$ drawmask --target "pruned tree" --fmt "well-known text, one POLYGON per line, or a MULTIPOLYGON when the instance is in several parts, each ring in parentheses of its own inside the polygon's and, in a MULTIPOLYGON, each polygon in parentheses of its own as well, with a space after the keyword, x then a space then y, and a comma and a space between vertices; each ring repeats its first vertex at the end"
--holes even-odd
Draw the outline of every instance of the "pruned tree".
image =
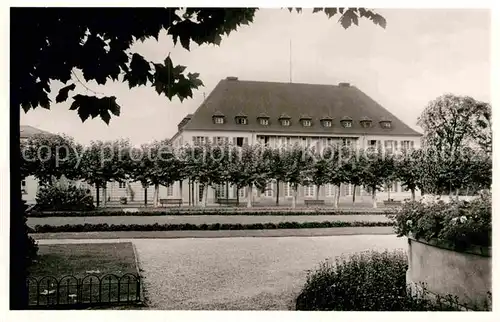
POLYGON ((272 179, 276 180, 276 205, 279 206, 279 195, 280 191, 279 189, 280 183, 284 183, 286 179, 286 165, 283 156, 283 148, 277 148, 272 150, 269 161, 270 171, 269 175, 272 179))
POLYGON ((347 148, 348 154, 347 162, 343 165, 343 169, 346 173, 348 179, 347 183, 351 184, 353 186, 352 193, 352 198, 353 206, 355 205, 356 197, 356 189, 364 184, 364 177, 366 162, 364 151, 359 150, 354 148, 347 148))
POLYGON ((308 156, 308 165, 311 169, 311 182, 315 185, 316 191, 316 200, 319 200, 319 195, 320 187, 328 183, 330 179, 329 175, 331 174, 330 168, 331 164, 329 161, 322 153, 316 152, 308 156))
POLYGON ((104 206, 107 201, 106 190, 108 182, 115 181, 125 181, 128 177, 127 169, 130 167, 125 164, 128 162, 127 156, 130 150, 130 148, 128 140, 116 140, 114 141, 92 141, 89 147, 84 150, 81 162, 82 179, 88 183, 95 186, 96 190, 96 203, 98 208, 100 204, 100 188, 103 188, 104 206))
POLYGON ((401 186, 411 191, 411 200, 415 202, 415 194, 416 188, 422 190, 422 186, 423 164, 424 161, 423 150, 417 149, 419 150, 404 151, 400 154, 396 160, 396 179, 400 181, 401 186))
POLYGON ((82 173, 79 165, 82 152, 82 146, 74 142, 73 138, 65 135, 52 135, 38 134, 28 139, 22 146, 21 154, 22 160, 21 164, 23 171, 27 171, 37 179, 41 185, 48 185, 52 184, 63 176, 71 180, 80 178, 82 173))
POLYGON ((292 147, 284 151, 283 156, 286 171, 285 176, 285 182, 289 183, 293 191, 292 208, 296 208, 297 198, 297 194, 299 185, 308 186, 311 182, 312 171, 310 162, 307 158, 305 149, 297 144, 292 147))
POLYGON ((372 198, 373 208, 377 208, 376 192, 386 186, 388 187, 396 177, 396 164, 394 156, 391 154, 386 153, 380 149, 372 151, 366 151, 366 155, 363 156, 362 179, 362 183, 367 187, 369 187, 372 194, 372 198))
POLYGON ((342 184, 348 183, 350 179, 349 162, 351 154, 351 150, 349 148, 337 145, 338 146, 331 146, 328 150, 324 152, 325 158, 330 160, 330 164, 328 168, 328 183, 334 185, 335 189, 333 199, 333 204, 334 208, 338 208, 339 204, 340 196, 340 189, 342 184))

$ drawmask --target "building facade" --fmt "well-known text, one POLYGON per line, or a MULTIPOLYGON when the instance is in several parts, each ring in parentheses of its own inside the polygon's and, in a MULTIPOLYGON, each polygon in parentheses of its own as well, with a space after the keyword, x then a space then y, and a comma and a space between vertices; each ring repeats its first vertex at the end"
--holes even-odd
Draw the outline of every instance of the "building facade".
MULTIPOLYGON (((373 147, 396 150, 420 147, 421 134, 412 129, 356 87, 346 83, 335 85, 329 85, 244 81, 234 77, 228 77, 219 83, 194 113, 186 116, 178 125, 178 132, 169 140, 174 147, 180 147, 189 144, 202 144, 208 141, 218 143, 231 143, 238 146, 258 144, 276 147, 286 144, 299 144, 318 148, 337 143, 360 148, 373 147)), ((227 184, 208 188, 207 195, 207 205, 217 205, 217 199, 234 199, 238 197, 241 203, 246 203, 250 197, 254 204, 269 205, 275 204, 277 197, 281 205, 292 204, 293 192, 288 183, 279 183, 279 187, 271 180, 263 193, 252 188, 252 195, 248 194, 247 187, 239 190, 227 184)), ((154 196, 154 187, 145 188, 138 182, 110 182, 106 188, 99 191, 102 204, 119 204, 121 200, 126 199, 128 204, 144 204, 146 197, 148 204, 152 204, 154 196)), ((184 205, 202 205, 202 187, 197 183, 190 184, 186 181, 176 183, 168 187, 160 186, 157 199, 181 199, 184 205)), ((297 204, 302 204, 307 199, 323 199, 326 204, 333 203, 335 188, 331 185, 326 185, 319 188, 319 196, 315 186, 300 186, 298 190, 297 204)), ((371 194, 363 187, 357 187, 355 191, 353 186, 347 184, 340 187, 340 203, 351 203, 354 195, 357 203, 371 204, 371 194)), ((378 202, 389 199, 402 200, 411 197, 411 193, 407 191, 398 182, 377 193, 378 202)), ((34 201, 38 187, 35 178, 27 178, 23 184, 25 200, 34 201)), ((96 200, 96 189, 78 181, 78 185, 88 187, 96 200)))

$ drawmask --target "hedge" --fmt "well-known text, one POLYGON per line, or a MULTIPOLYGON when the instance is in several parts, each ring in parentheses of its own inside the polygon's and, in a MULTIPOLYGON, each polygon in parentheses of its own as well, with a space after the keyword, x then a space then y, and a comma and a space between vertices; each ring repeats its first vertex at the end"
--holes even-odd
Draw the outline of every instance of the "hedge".
POLYGON ((54 226, 50 225, 37 225, 33 228, 30 227, 30 233, 45 233, 68 232, 93 232, 116 231, 154 231, 209 230, 252 230, 275 229, 291 229, 314 228, 354 227, 382 227, 393 226, 392 222, 375 222, 357 221, 353 222, 333 221, 326 221, 324 222, 305 222, 301 223, 297 222, 266 223, 244 224, 220 224, 220 223, 196 225, 192 224, 135 224, 100 224, 83 224, 54 226))
POLYGON ((226 216, 230 215, 247 216, 300 216, 323 215, 387 215, 394 214, 396 210, 390 209, 379 210, 375 211, 371 209, 361 210, 357 209, 352 211, 348 210, 322 209, 307 209, 301 210, 293 209, 289 210, 279 209, 273 210, 267 209, 251 210, 243 209, 240 211, 231 208, 227 209, 211 209, 207 210, 185 209, 178 210, 174 209, 167 211, 149 211, 127 212, 120 210, 102 210, 79 212, 74 211, 70 212, 63 211, 45 212, 34 211, 28 214, 28 217, 35 217, 39 218, 50 217, 82 217, 105 216, 170 216, 217 215, 222 215, 226 216))

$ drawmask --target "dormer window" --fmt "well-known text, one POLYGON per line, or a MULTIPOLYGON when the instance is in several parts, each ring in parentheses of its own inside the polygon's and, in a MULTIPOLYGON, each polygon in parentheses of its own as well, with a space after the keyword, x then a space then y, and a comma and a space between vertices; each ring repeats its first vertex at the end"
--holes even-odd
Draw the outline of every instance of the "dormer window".
POLYGON ((352 120, 351 118, 346 116, 341 119, 341 125, 345 128, 352 128, 352 120))
POLYGON ((212 117, 214 124, 224 124, 225 122, 225 115, 218 111, 216 111, 213 115, 212 117))
POLYGON ((333 124, 332 119, 333 118, 326 116, 328 117, 323 117, 321 120, 321 122, 322 126, 327 128, 332 127, 333 124))
POLYGON ((260 125, 265 126, 269 125, 269 116, 267 114, 263 113, 261 113, 257 118, 260 125))
POLYGON ((285 114, 283 114, 279 117, 279 121, 280 121, 282 126, 290 126, 291 122, 290 121, 291 117, 285 114))
POLYGON ((363 117, 360 121, 360 125, 364 128, 370 128, 372 123, 371 119, 367 118, 368 117, 363 117))
POLYGON ((269 124, 269 120, 266 118, 260 118, 259 121, 260 125, 268 126, 267 125, 269 124))
POLYGON ((306 127, 310 127, 312 125, 312 121, 311 117, 310 117, 307 115, 302 115, 300 118, 300 120, 303 126, 306 127))
POLYGON ((303 120, 302 122, 303 126, 308 127, 312 126, 311 125, 311 120, 303 120))
POLYGON ((237 124, 246 125, 247 123, 247 118, 245 117, 238 116, 240 117, 236 117, 236 122, 237 124))
POLYGON ((380 124, 382 128, 386 129, 390 129, 392 126, 392 122, 387 120, 383 120, 385 121, 381 121, 380 124))

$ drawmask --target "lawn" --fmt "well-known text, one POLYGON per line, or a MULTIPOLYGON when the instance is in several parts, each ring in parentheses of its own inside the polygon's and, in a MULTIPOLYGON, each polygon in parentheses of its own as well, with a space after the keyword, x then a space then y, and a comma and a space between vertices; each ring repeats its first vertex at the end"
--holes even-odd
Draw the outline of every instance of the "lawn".
POLYGON ((36 263, 30 269, 30 280, 29 284, 30 300, 30 305, 64 304, 71 304, 80 303, 86 306, 104 302, 113 303, 118 303, 136 299, 140 289, 137 284, 134 276, 138 275, 136 264, 135 252, 131 243, 115 243, 97 244, 67 244, 39 245, 39 256, 36 263))

